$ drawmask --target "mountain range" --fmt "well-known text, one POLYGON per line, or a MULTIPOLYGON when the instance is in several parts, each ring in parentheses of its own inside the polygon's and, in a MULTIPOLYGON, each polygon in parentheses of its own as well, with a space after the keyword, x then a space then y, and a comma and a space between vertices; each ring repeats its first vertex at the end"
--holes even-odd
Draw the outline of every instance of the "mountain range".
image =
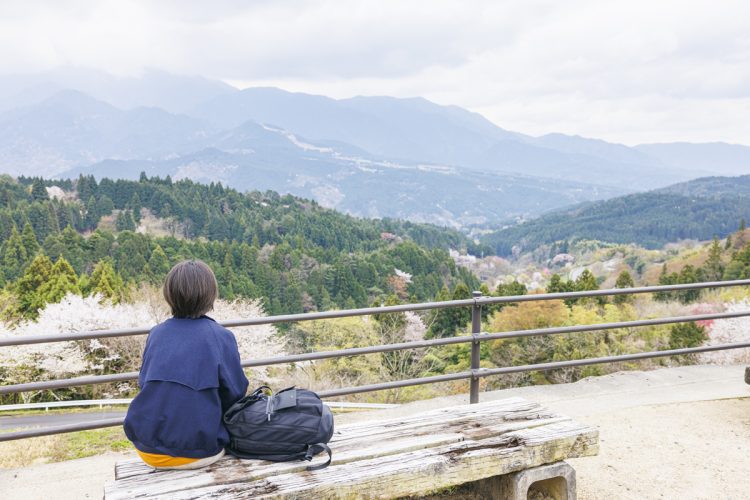
POLYGON ((597 240, 612 243, 633 243, 650 248, 658 248, 667 243, 686 239, 707 240, 716 237, 723 238, 737 230, 741 220, 750 220, 750 175, 732 177, 706 177, 647 192, 632 194, 557 210, 532 220, 484 235, 480 241, 490 246, 500 255, 508 255, 530 251, 559 242, 581 240, 597 240))
POLYGON ((11 174, 70 177, 89 172, 99 177, 137 177, 140 172, 224 183, 238 189, 271 189, 317 199, 320 203, 358 216, 399 217, 454 226, 487 225, 532 217, 570 204, 601 199, 685 181, 709 174, 735 175, 750 172, 750 147, 720 143, 702 144, 650 144, 633 147, 558 133, 534 137, 500 128, 482 116, 456 106, 442 106, 421 98, 365 97, 338 99, 268 88, 237 89, 222 82, 150 71, 138 78, 119 78, 92 71, 69 69, 41 74, 0 77, 0 171, 11 174))

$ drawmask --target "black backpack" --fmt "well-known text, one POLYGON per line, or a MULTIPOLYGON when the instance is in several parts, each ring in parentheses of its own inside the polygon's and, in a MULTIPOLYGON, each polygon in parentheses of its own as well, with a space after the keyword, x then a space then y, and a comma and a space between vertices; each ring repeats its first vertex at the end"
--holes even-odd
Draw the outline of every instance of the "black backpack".
POLYGON ((230 441, 227 451, 231 454, 240 458, 276 461, 311 460, 318 453, 326 451, 329 457, 327 463, 307 467, 307 470, 317 470, 325 468, 331 463, 332 453, 327 444, 333 435, 334 425, 331 411, 314 392, 305 389, 287 388, 271 396, 264 394, 264 389, 271 390, 266 386, 262 386, 249 395, 234 403, 224 414, 224 423, 230 435, 230 441))

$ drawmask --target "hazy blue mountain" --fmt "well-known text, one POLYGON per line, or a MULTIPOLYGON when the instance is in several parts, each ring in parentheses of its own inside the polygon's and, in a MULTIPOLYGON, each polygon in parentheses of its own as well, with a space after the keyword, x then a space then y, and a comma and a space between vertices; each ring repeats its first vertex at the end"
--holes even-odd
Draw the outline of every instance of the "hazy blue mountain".
POLYGON ((479 115, 454 106, 441 106, 421 98, 403 99, 388 97, 360 97, 338 100, 322 96, 288 92, 274 88, 250 88, 239 92, 220 96, 205 103, 191 112, 220 128, 232 127, 249 119, 275 125, 318 142, 332 140, 350 144, 376 155, 401 160, 422 161, 451 166, 458 166, 491 172, 524 174, 611 186, 625 186, 634 190, 668 185, 675 182, 694 178, 697 174, 666 166, 642 152, 626 146, 597 140, 554 134, 536 138, 502 129, 479 115))
POLYGON ((725 175, 737 175, 750 174, 750 147, 742 145, 719 142, 705 143, 695 143, 678 142, 670 143, 641 144, 635 148, 659 160, 664 164, 674 168, 689 169, 706 173, 725 175))
POLYGON ((80 68, 61 68, 56 70, 36 74, 6 75, 0 77, 0 111, 36 104, 62 90, 69 89, 77 90, 121 109, 128 109, 136 107, 158 107, 173 113, 184 113, 200 103, 221 95, 237 92, 236 88, 219 81, 191 76, 180 76, 160 71, 152 70, 145 71, 140 77, 116 77, 100 71, 80 68))
MULTIPOLYGON (((675 182, 694 178, 700 174, 690 171, 682 171, 657 165, 657 161, 643 162, 631 162, 608 159, 603 151, 601 156, 564 151, 547 147, 541 147, 528 142, 508 141, 501 141, 475 159, 474 165, 488 171, 511 172, 518 172, 521 165, 525 174, 543 177, 563 179, 612 186, 625 186, 631 190, 640 190, 669 185, 675 182)), ((563 147, 572 151, 576 149, 575 144, 567 144, 563 147)), ((615 150, 618 145, 606 143, 615 150)))
POLYGON ((656 190, 617 197, 602 201, 587 203, 554 211, 537 218, 484 236, 482 242, 490 245, 501 255, 510 254, 514 248, 522 252, 531 250, 563 240, 598 240, 616 243, 633 243, 652 248, 683 239, 708 240, 715 235, 722 238, 736 230, 741 219, 750 220, 750 175, 738 177, 716 177, 702 178, 656 190))
POLYGON ((322 96, 288 92, 274 88, 250 88, 243 91, 213 99, 192 111, 193 115, 206 119, 219 128, 229 128, 249 120, 273 125, 317 141, 335 140, 353 145, 376 155, 397 159, 406 159, 452 165, 465 165, 467 158, 484 150, 500 137, 513 135, 466 111, 461 113, 452 108, 446 108, 422 99, 399 99, 387 97, 361 97, 345 100, 337 100, 322 96))
POLYGON ((57 93, 39 103, 30 106, 12 109, 0 115, 0 163, 3 172, 15 174, 53 175, 75 166, 91 164, 107 158, 141 158, 153 156, 162 157, 195 147, 196 140, 203 140, 211 131, 202 121, 182 115, 174 115, 157 108, 139 108, 123 111, 77 91, 66 90, 57 93))
POLYGON ((138 178, 142 170, 148 175, 171 176, 175 179, 188 178, 202 182, 220 182, 241 190, 256 189, 269 189, 316 199, 323 205, 356 215, 371 217, 395 217, 456 227, 535 215, 551 209, 586 200, 610 197, 623 192, 616 189, 587 184, 512 175, 498 175, 466 169, 384 160, 368 155, 358 155, 354 149, 343 151, 330 145, 319 145, 283 130, 250 121, 229 132, 223 132, 209 139, 214 146, 192 153, 164 160, 106 160, 87 167, 74 169, 65 173, 65 177, 74 177, 81 173, 104 177, 138 178))
POLYGON ((557 133, 551 133, 529 140, 531 144, 567 153, 584 155, 601 158, 613 162, 659 166, 663 167, 658 160, 637 149, 620 144, 612 143, 602 140, 583 137, 576 135, 569 135, 557 133))

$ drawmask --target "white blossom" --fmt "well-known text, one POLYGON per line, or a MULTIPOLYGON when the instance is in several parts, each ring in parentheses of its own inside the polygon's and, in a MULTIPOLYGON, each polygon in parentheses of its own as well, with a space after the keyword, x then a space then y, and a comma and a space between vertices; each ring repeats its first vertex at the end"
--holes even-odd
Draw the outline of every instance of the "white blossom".
MULTIPOLYGON (((58 304, 50 304, 40 312, 39 320, 24 322, 12 329, 6 326, 0 327, 0 335, 8 336, 61 334, 84 331, 126 328, 150 328, 167 317, 165 306, 141 294, 141 300, 133 303, 107 304, 100 296, 82 297, 69 293, 58 304)), ((25 368, 34 368, 42 371, 45 376, 52 377, 85 373, 101 369, 104 363, 124 357, 139 362, 145 336, 109 338, 105 342, 98 339, 73 342, 57 342, 5 347, 0 348, 0 364, 17 375, 25 368)), ((257 326, 231 328, 237 339, 242 359, 276 356, 284 353, 283 345, 276 337, 276 330, 271 324, 257 326)), ((232 301, 218 300, 212 313, 217 319, 240 319, 264 316, 258 301, 243 299, 232 301)))
POLYGON ((394 267, 394 271, 395 275, 403 279, 405 283, 411 283, 412 281, 411 279, 413 275, 394 267))
MULTIPOLYGON (((256 359, 284 355, 283 344, 276 334, 276 328, 270 324, 263 324, 254 326, 230 327, 237 340, 240 355, 243 360, 250 359, 256 359)), ((233 301, 217 300, 210 315, 217 320, 228 320, 257 318, 266 316, 258 300, 238 299, 233 301)))
MULTIPOLYGON (((750 317, 731 318, 714 320, 707 327, 709 339, 708 344, 710 345, 750 341, 750 317)), ((700 362, 718 364, 733 364, 750 362, 750 349, 732 349, 705 353, 700 354, 700 362)), ((725 312, 733 312, 750 311, 750 301, 746 299, 740 301, 727 303, 725 312)))
POLYGON ((404 313, 406 322, 404 330, 404 341, 409 342, 423 340, 426 332, 427 328, 420 316, 413 312, 409 311, 404 313))

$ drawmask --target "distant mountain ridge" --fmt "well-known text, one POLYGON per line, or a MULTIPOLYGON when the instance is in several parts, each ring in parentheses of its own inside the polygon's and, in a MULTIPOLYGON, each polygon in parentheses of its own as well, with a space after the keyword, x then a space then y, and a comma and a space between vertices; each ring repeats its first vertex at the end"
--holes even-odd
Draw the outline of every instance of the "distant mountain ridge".
POLYGON ((215 145, 190 153, 166 159, 105 160, 90 166, 68 171, 66 177, 91 174, 98 178, 111 177, 137 179, 142 171, 149 176, 170 176, 176 180, 186 178, 201 182, 220 182, 240 190, 268 189, 315 199, 324 206, 362 217, 394 217, 455 227, 489 224, 494 221, 533 216, 554 208, 586 200, 607 198, 618 194, 619 190, 609 187, 507 174, 500 175, 466 169, 417 163, 386 161, 334 146, 317 146, 284 130, 250 121, 229 132, 223 132, 207 141, 215 145))
POLYGON ((598 140, 560 134, 533 137, 501 128, 480 115, 455 106, 441 106, 422 98, 362 97, 339 99, 268 88, 237 89, 226 84, 197 77, 184 77, 149 71, 139 78, 119 78, 93 71, 68 69, 44 74, 0 78, 0 171, 13 174, 56 176, 90 172, 106 176, 129 175, 136 168, 221 181, 237 188, 274 189, 315 198, 325 204, 360 215, 404 217, 450 225, 495 224, 507 219, 532 217, 564 205, 669 185, 713 173, 742 173, 749 148, 735 145, 687 145, 688 150, 725 151, 722 165, 684 159, 683 145, 645 145, 634 148, 598 140))
POLYGON ((584 240, 597 240, 614 243, 634 243, 650 248, 657 248, 667 243, 685 239, 708 240, 715 236, 722 238, 736 230, 741 219, 750 220, 750 175, 736 177, 706 177, 643 193, 638 193, 581 205, 556 211, 527 222, 483 236, 482 242, 493 247, 499 255, 509 255, 514 252, 524 252, 561 241, 584 240))

